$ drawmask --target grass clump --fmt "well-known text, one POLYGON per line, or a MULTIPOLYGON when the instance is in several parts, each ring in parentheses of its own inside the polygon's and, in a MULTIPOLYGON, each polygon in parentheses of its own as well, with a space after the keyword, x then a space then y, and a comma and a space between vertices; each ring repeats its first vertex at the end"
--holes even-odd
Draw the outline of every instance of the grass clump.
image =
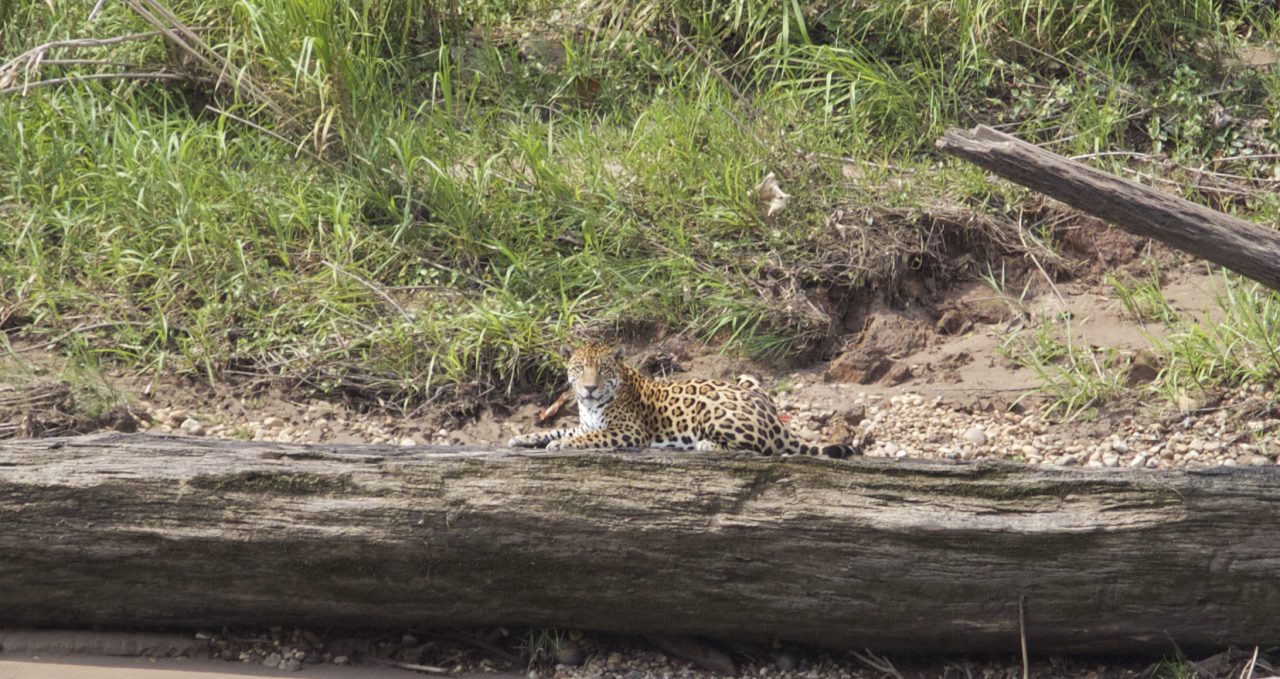
POLYGON ((1280 378, 1280 297, 1274 292, 1261 289, 1257 284, 1242 281, 1234 277, 1224 277, 1222 289, 1215 295, 1213 317, 1200 319, 1180 317, 1172 324, 1169 335, 1156 343, 1157 350, 1163 355, 1165 364, 1158 387, 1160 392, 1176 403, 1189 397, 1194 401, 1220 387, 1252 384, 1274 386, 1280 378))
MULTIPOLYGON (((1273 167, 1252 157, 1278 149, 1275 129, 1244 124, 1276 113, 1280 77, 1220 57, 1277 35, 1276 15, 1263 7, 1205 2, 1147 3, 982 0, 875 4, 666 1, 643 4, 510 1, 472 5, 430 0, 352 3, 318 0, 140 0, 91 8, 28 3, 5 14, 0 90, 50 78, 55 83, 0 95, 0 267, 4 329, 31 339, 73 335, 94 358, 145 371, 282 380, 309 388, 410 402, 456 393, 505 393, 546 376, 555 347, 575 334, 639 327, 692 333, 754 356, 776 359, 828 348, 839 331, 837 299, 894 286, 905 274, 946 278, 1022 249, 1012 217, 1029 205, 1025 192, 989 182, 979 170, 934 157, 931 138, 948 126, 994 123, 1067 152, 1090 153, 1119 146, 1185 163, 1217 158, 1214 172, 1262 177, 1273 167), (132 35, 157 28, 137 9, 160 6, 196 33, 184 49, 151 37, 91 48, 36 48, 58 40, 132 35), (762 213, 753 188, 771 171, 792 200, 776 215, 762 213), (92 63, 57 61, 57 57, 93 56, 92 63), (146 77, 105 77, 123 69, 146 77)), ((1237 205, 1247 215, 1276 214, 1275 200, 1237 205)))

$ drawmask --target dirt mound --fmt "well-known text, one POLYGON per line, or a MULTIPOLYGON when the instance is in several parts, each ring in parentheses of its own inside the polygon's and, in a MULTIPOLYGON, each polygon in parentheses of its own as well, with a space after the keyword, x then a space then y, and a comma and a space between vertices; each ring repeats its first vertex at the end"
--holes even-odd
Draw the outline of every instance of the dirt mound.
POLYGON ((911 376, 910 370, 894 362, 928 347, 931 340, 933 323, 924 314, 883 310, 869 315, 856 342, 833 360, 826 369, 825 380, 832 382, 867 384, 879 382, 890 385, 901 383, 911 376))

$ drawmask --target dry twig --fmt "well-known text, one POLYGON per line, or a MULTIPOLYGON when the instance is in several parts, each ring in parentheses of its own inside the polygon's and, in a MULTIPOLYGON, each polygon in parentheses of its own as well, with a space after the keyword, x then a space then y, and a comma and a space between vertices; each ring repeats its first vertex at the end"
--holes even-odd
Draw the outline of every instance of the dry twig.
POLYGON ((868 649, 863 653, 852 651, 852 655, 871 668, 881 672, 896 679, 905 679, 903 676, 889 660, 883 656, 879 656, 868 649))
POLYGON ((574 391, 571 389, 565 389, 553 403, 536 414, 534 420, 536 425, 543 425, 557 417, 561 410, 574 399, 574 391))
POLYGON ((413 317, 391 296, 375 284, 351 272, 345 270, 327 261, 323 261, 325 265, 336 273, 341 273, 351 278, 379 296, 389 304, 407 321, 412 321, 413 317))
POLYGON ((1029 679, 1029 666, 1028 647, 1025 626, 1025 595, 1019 595, 1019 623, 1020 645, 1023 674, 1023 679, 1029 679))
POLYGON ((38 87, 82 81, 97 80, 143 80, 194 81, 201 81, 202 79, 187 75, 165 72, 121 72, 119 73, 101 73, 80 75, 25 82, 21 85, 0 88, 0 95, 21 91, 25 95, 28 90, 38 87))
POLYGON ((1252 656, 1239 675, 1239 679, 1252 679, 1254 670, 1258 659, 1259 647, 1255 646, 1252 656))
POLYGON ((173 45, 213 72, 218 74, 219 81, 224 80, 229 73, 235 76, 229 80, 235 90, 243 90, 256 102, 266 106, 278 115, 284 116, 284 111, 245 70, 234 65, 214 49, 198 35, 196 31, 186 25, 167 7, 158 0, 124 0, 131 9, 154 27, 173 45))
POLYGON ((295 149, 295 159, 298 153, 304 153, 318 162, 332 169, 338 169, 335 165, 317 153, 308 149, 302 144, 296 144, 277 132, 268 129, 252 121, 211 105, 206 105, 206 109, 235 121, 239 122, 276 139, 295 149))

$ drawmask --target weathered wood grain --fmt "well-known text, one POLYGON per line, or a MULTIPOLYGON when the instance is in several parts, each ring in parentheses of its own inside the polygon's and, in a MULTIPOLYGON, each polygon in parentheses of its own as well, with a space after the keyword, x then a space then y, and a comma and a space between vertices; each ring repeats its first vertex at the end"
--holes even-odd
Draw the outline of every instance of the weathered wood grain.
POLYGON ((973 163, 1000 176, 1054 198, 1080 210, 1108 221, 1134 234, 1154 239, 1229 269, 1276 290, 1280 290, 1280 232, 1270 229, 1070 160, 988 127, 979 125, 973 131, 949 130, 937 142, 938 149, 973 163))
POLYGON ((1019 597, 1026 597, 1027 636, 1033 652, 1168 650, 1174 641, 1186 648, 1280 642, 1280 469, 1238 468, 1171 472, 1050 468, 998 463, 954 464, 880 460, 781 459, 671 452, 559 452, 273 444, 115 434, 0 442, 0 621, 12 625, 187 625, 254 624, 373 626, 528 624, 743 638, 783 638, 836 646, 943 651, 1017 650, 1019 597))

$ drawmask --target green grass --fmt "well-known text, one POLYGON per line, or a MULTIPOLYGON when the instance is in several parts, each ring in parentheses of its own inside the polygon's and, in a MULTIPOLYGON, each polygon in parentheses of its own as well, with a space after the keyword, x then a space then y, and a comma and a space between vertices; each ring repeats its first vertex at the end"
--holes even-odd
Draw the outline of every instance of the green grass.
POLYGON ((1259 384, 1273 387, 1280 379, 1280 294, 1262 289, 1256 284, 1232 276, 1224 278, 1222 290, 1213 300, 1219 318, 1199 320, 1181 317, 1171 324, 1172 332, 1155 345, 1166 361, 1156 390, 1174 403, 1189 398, 1194 401, 1223 385, 1259 384))
POLYGON ((1127 314, 1138 323, 1154 322, 1165 323, 1175 323, 1179 317, 1177 312, 1163 296, 1161 271, 1153 264, 1145 279, 1126 281, 1114 274, 1107 274, 1106 280, 1115 296, 1121 303, 1127 314))
MULTIPOLYGON (((74 336, 65 349, 138 371, 281 380, 301 387, 410 402, 460 389, 477 394, 507 393, 549 377, 558 345, 580 334, 683 331, 749 355, 775 360, 824 350, 835 340, 840 310, 827 302, 891 287, 905 275, 956 277, 1021 251, 1012 224, 1035 198, 935 152, 931 140, 947 127, 993 123, 1072 155, 1126 148, 1238 177, 1275 176, 1274 162, 1238 157, 1280 151, 1280 132, 1248 121, 1274 119, 1280 108, 1280 79, 1273 70, 1235 66, 1228 55, 1278 36, 1277 16, 1252 4, 1094 2, 983 0, 861 4, 669 0, 645 4, 518 1, 472 4, 443 0, 180 0, 170 5, 185 24, 212 27, 202 35, 238 86, 129 80, 76 81, 0 96, 0 300, 14 338, 74 336), (766 219, 756 207, 752 189, 770 171, 794 198, 783 212, 766 219), (1239 122, 1222 127, 1218 108, 1239 122)), ((88 5, 0 4, 0 52, 6 60, 48 40, 125 35, 151 28, 122 3, 110 3, 90 22, 88 5)), ((151 38, 93 50, 50 52, 46 58, 85 57, 189 71, 209 80, 217 75, 151 38)), ((1256 220, 1276 217, 1280 202, 1262 192, 1227 205, 1256 220)), ((113 64, 44 66, 40 78, 122 70, 113 64)), ((1252 379, 1263 370, 1234 368, 1200 373, 1252 379)), ((1129 160, 1108 154, 1096 162, 1117 169, 1129 160)))
POLYGON ((1100 407, 1112 400, 1124 391, 1126 375, 1120 363, 1118 352, 1113 349, 1082 345, 1073 335, 1070 321, 1065 321, 1060 329, 1046 322, 1034 329, 1014 334, 1001 347, 1000 351, 1020 365, 1032 371, 1041 385, 1034 391, 1046 398, 1043 411, 1046 416, 1070 419, 1095 416, 1100 407))

